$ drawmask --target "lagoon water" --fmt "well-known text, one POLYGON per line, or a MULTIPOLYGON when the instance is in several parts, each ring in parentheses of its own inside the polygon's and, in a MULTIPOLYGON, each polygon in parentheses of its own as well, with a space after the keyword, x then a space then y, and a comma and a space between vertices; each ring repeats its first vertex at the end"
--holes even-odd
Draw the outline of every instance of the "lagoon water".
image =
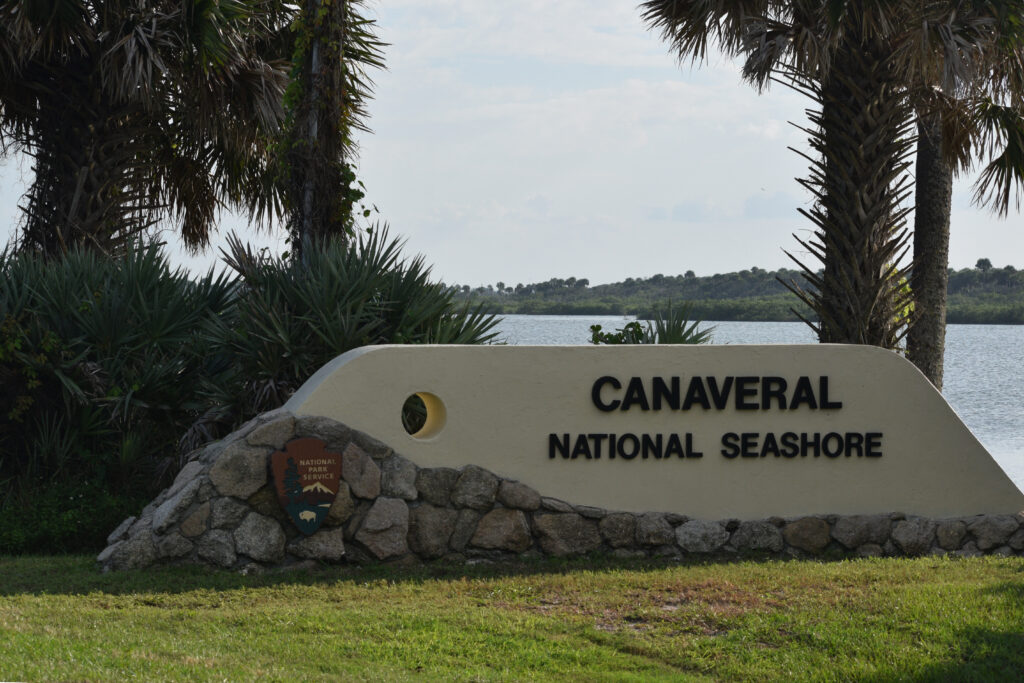
MULTIPOLYGON (((947 331, 943 395, 967 425, 1017 485, 1024 491, 1024 326, 994 325, 949 325, 947 331)), ((620 328, 633 319, 615 316, 551 316, 507 315, 498 326, 501 338, 513 345, 565 345, 590 343, 590 325, 599 324, 606 332, 620 328)), ((815 335, 802 323, 756 322, 708 322, 704 325, 714 327, 713 344, 792 344, 815 343, 815 335)))

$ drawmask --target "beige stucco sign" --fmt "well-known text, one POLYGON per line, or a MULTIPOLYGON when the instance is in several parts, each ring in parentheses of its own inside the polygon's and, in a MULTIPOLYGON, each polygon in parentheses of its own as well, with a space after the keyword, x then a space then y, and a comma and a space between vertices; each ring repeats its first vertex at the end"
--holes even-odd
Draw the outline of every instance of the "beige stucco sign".
POLYGON ((472 464, 527 483, 542 493, 574 503, 630 511, 666 511, 706 519, 900 512, 938 517, 1024 511, 1023 495, 922 374, 902 357, 874 347, 837 345, 773 346, 376 346, 352 350, 327 364, 304 384, 285 407, 296 414, 328 416, 374 436, 423 467, 459 467, 472 464), (403 403, 415 393, 427 404, 427 423, 417 434, 407 434, 400 421, 403 403))

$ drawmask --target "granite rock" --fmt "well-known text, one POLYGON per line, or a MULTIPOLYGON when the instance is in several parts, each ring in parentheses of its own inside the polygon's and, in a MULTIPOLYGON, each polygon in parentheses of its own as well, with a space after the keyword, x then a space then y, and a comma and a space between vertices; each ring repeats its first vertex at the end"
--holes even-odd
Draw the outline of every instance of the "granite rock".
POLYGON ((189 554, 193 548, 193 543, 178 533, 171 533, 157 542, 157 553, 160 557, 167 558, 178 558, 189 554))
POLYGON ((259 562, 279 562, 284 556, 286 537, 279 523, 274 519, 252 511, 243 520, 234 533, 235 549, 238 554, 244 554, 259 562))
POLYGON ((287 547, 288 552, 295 556, 300 558, 321 560, 327 562, 339 562, 345 557, 344 531, 340 528, 328 529, 321 528, 311 536, 301 536, 290 543, 287 547))
POLYGON ((964 538, 967 532, 967 525, 961 520, 944 520, 937 522, 936 537, 939 547, 945 550, 950 551, 956 550, 961 547, 964 538))
POLYGON ((115 571, 137 569, 149 566, 156 560, 158 554, 152 533, 145 530, 107 548, 98 556, 97 560, 101 565, 103 571, 115 571))
POLYGON ((210 468, 209 478, 220 494, 243 499, 249 498, 268 482, 268 449, 264 447, 253 447, 242 441, 237 441, 225 448, 210 468))
POLYGON ((905 554, 913 556, 924 555, 929 551, 936 534, 936 522, 930 519, 918 517, 911 517, 895 523, 891 536, 892 540, 905 554))
POLYGON ((153 530, 160 534, 173 524, 177 524, 195 500, 201 484, 200 479, 192 479, 190 482, 177 491, 174 495, 169 497, 153 512, 152 522, 153 530))
POLYGON ((255 427, 246 435, 246 442, 251 446, 258 447, 262 446, 280 449, 295 436, 295 418, 290 414, 284 414, 276 418, 255 427))
POLYGON ((209 531, 197 540, 196 545, 197 556, 219 567, 230 567, 234 565, 237 559, 233 537, 229 531, 217 529, 209 531))
POLYGON ((425 503, 410 510, 408 542, 410 549, 418 555, 430 559, 442 557, 448 552, 449 542, 455 529, 458 516, 458 511, 425 503))
POLYGON ((436 506, 445 506, 449 504, 451 494, 459 477, 459 471, 449 468, 426 468, 418 470, 415 485, 424 501, 436 506))
POLYGON ((380 495, 381 489, 381 470, 371 457, 359 446, 351 442, 342 454, 342 478, 349 485, 352 495, 366 499, 373 499, 380 495))
POLYGON ((785 525, 782 532, 785 542, 794 547, 809 553, 816 554, 822 552, 831 540, 829 523, 822 519, 814 517, 805 517, 790 522, 785 525))
POLYGON ((598 525, 601 536, 612 548, 624 548, 633 547, 636 542, 636 517, 630 513, 612 513, 601 519, 598 525))
POLYGON ((1011 515, 983 515, 968 524, 967 529, 974 537, 978 548, 983 551, 989 550, 1005 544, 1012 534, 1016 532, 1020 526, 1016 517, 1011 515))
POLYGON ((183 520, 179 526, 180 533, 186 537, 193 538, 199 536, 206 531, 211 511, 211 503, 208 501, 200 505, 190 514, 183 520))
POLYGON ((405 555, 408 551, 407 536, 409 528, 409 509, 403 499, 380 497, 374 503, 367 513, 354 539, 360 543, 379 560, 405 555))
POLYGON ((831 531, 831 536, 848 549, 853 550, 867 543, 882 545, 888 540, 892 523, 891 517, 884 515, 856 515, 841 517, 837 520, 831 531))
POLYGON ((296 419, 294 429, 296 438, 309 437, 321 439, 327 444, 327 449, 333 451, 342 451, 351 439, 352 430, 345 425, 329 418, 318 416, 301 416, 296 419))
POLYGON ((776 525, 768 521, 748 521, 741 523, 730 539, 730 544, 738 550, 763 551, 777 552, 781 551, 784 545, 782 534, 776 525))
POLYGON ((537 491, 521 482, 504 480, 500 482, 497 494, 497 500, 505 507, 528 511, 534 511, 540 508, 541 498, 537 491))
POLYGON ((383 461, 381 485, 381 495, 389 497, 401 498, 411 502, 418 498, 418 491, 416 487, 417 469, 416 465, 404 457, 397 455, 393 455, 383 461))
POLYGON ((534 523, 540 546, 547 553, 558 557, 587 553, 599 548, 602 542, 596 521, 587 519, 576 513, 557 513, 535 516, 534 523))
POLYGON ((497 477, 486 470, 476 466, 471 465, 463 468, 452 492, 451 501, 456 507, 464 507, 479 510, 489 510, 495 502, 499 481, 497 477))
POLYGON ((329 509, 328 514, 323 523, 325 526, 337 526, 342 524, 348 520, 354 513, 356 505, 351 495, 349 485, 343 481, 339 481, 339 489, 329 509))
POLYGON ((635 533, 636 541, 642 546, 660 546, 675 543, 675 532, 663 513, 645 513, 637 516, 635 533))
POLYGON ((528 549, 532 544, 529 523, 523 511, 509 508, 498 508, 487 513, 479 521, 475 532, 470 542, 472 546, 488 549, 506 550, 514 552, 522 552, 528 549))
POLYGON ((722 523, 714 521, 690 520, 676 528, 676 541, 681 548, 687 552, 708 553, 717 551, 729 540, 730 534, 722 523))
POLYGON ((457 512, 455 527, 449 540, 449 546, 451 550, 458 552, 463 552, 474 534, 478 523, 482 516, 482 513, 468 508, 463 508, 457 512))
POLYGON ((221 528, 237 526, 250 510, 250 507, 241 502, 229 497, 214 498, 211 505, 210 528, 221 528))
POLYGON ((131 516, 121 522, 118 526, 107 538, 107 544, 112 545, 118 541, 126 539, 129 531, 137 519, 135 516, 131 516))

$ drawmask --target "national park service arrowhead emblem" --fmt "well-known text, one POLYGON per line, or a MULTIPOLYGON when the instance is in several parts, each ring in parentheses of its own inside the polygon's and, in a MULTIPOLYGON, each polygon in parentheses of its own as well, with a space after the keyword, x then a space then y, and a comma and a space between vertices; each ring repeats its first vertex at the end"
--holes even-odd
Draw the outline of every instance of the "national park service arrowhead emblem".
POLYGON ((320 527, 338 493, 341 475, 341 455, 327 450, 325 442, 314 438, 301 438, 287 443, 282 451, 275 451, 271 457, 271 467, 276 491, 280 503, 298 529, 305 535, 311 535, 320 527))

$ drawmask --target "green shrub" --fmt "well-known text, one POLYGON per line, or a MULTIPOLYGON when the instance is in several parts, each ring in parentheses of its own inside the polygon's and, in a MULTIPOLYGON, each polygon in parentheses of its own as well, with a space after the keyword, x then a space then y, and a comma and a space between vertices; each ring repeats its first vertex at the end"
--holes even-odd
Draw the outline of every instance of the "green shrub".
POLYGON ((202 381, 212 381, 214 372, 206 350, 206 327, 230 306, 232 283, 227 277, 210 275, 192 282, 181 269, 173 271, 157 246, 141 246, 117 261, 75 250, 62 259, 45 260, 35 254, 0 254, 0 497, 5 532, 0 535, 0 552, 18 552, 31 548, 61 551, 68 543, 64 539, 98 539, 80 526, 102 526, 156 491, 176 473, 178 439, 202 407, 193 389, 202 381), (79 508, 54 502, 68 490, 81 493, 75 500, 90 499, 79 508), (51 538, 54 548, 42 548, 40 538, 51 538), (20 519, 27 527, 20 532, 14 530, 20 519))
POLYGON ((702 344, 711 343, 713 328, 699 330, 700 320, 690 321, 690 307, 685 305, 678 309, 674 309, 670 302, 663 317, 660 312, 654 314, 654 320, 642 325, 636 320, 613 332, 603 332, 600 325, 591 326, 591 343, 596 344, 702 344))
POLYGON ((370 344, 480 344, 495 340, 497 319, 478 308, 453 304, 453 292, 440 283, 431 282, 422 257, 406 260, 401 257, 401 241, 388 238, 387 227, 371 230, 348 245, 338 241, 303 249, 303 262, 253 252, 232 238, 225 260, 239 276, 238 296, 231 316, 223 316, 213 325, 210 345, 231 358, 231 381, 204 384, 207 403, 224 411, 221 417, 236 423, 282 404, 316 370, 335 357, 351 349, 370 344))
POLYGON ((222 434, 260 412, 280 406, 314 371, 336 356, 359 345, 389 343, 482 343, 494 340, 496 319, 480 310, 454 306, 449 289, 431 281, 422 258, 402 259, 401 244, 381 228, 347 246, 337 243, 306 248, 304 263, 254 253, 234 239, 226 258, 235 275, 208 275, 194 282, 181 270, 172 270, 157 246, 142 246, 116 261, 77 251, 49 262, 31 254, 0 253, 0 554, 97 550, 116 523, 136 511, 175 476, 185 452, 222 434))

